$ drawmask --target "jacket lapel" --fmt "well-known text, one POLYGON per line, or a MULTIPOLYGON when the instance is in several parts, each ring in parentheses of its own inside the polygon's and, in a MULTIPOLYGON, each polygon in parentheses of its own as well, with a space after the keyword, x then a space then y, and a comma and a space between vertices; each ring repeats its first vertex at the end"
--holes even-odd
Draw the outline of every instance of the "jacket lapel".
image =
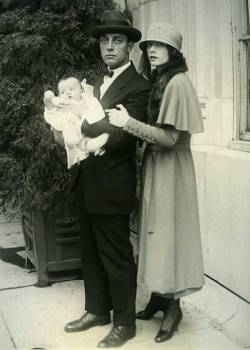
MULTIPOLYGON (((132 62, 131 61, 131 65, 120 74, 109 87, 103 96, 100 101, 104 109, 110 107, 116 99, 116 98, 120 96, 122 92, 122 90, 126 89, 129 85, 131 78, 136 72, 135 68, 132 62)), ((96 84, 96 90, 97 88, 96 94, 95 96, 100 98, 100 87, 102 83, 100 85, 96 84)))

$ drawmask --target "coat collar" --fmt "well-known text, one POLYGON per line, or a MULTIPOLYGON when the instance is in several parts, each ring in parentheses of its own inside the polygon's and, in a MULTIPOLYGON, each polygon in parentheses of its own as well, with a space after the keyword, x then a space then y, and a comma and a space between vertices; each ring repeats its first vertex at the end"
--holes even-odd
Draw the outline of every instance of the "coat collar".
POLYGON ((136 70, 133 63, 131 62, 130 66, 126 69, 117 77, 104 94, 101 100, 100 99, 100 86, 102 85, 103 81, 103 77, 98 80, 95 86, 94 90, 94 94, 100 101, 102 105, 106 107, 110 105, 115 98, 120 95, 120 91, 123 89, 128 87, 129 83, 131 83, 131 78, 136 74, 136 70))

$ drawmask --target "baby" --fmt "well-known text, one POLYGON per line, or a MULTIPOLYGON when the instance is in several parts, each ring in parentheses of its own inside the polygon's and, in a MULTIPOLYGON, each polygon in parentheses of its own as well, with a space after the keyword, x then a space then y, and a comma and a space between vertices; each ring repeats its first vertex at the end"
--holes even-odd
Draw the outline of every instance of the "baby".
POLYGON ((44 96, 44 101, 45 107, 44 116, 47 123, 50 124, 54 130, 62 132, 67 156, 67 161, 68 169, 72 167, 75 163, 78 163, 88 157, 90 153, 101 155, 106 151, 102 148, 106 143, 109 136, 106 132, 94 138, 85 137, 81 132, 81 128, 82 122, 86 119, 90 125, 104 118, 105 114, 101 105, 97 99, 92 94, 92 86, 88 85, 85 79, 82 83, 77 79, 73 77, 70 77, 65 79, 61 79, 58 84, 58 89, 59 95, 57 98, 52 90, 45 91, 44 96), (81 101, 83 106, 83 110, 81 117, 69 111, 65 112, 59 111, 56 106, 61 100, 74 101, 81 101))

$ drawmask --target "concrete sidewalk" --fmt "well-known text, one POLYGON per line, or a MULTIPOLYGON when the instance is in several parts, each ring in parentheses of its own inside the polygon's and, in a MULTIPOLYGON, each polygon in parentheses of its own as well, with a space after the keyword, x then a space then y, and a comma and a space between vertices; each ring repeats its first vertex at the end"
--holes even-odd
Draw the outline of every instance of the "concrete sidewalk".
MULTIPOLYGON (((42 349, 49 350, 53 349, 64 350, 95 349, 97 343, 110 331, 110 326, 96 327, 85 332, 69 334, 64 332, 63 328, 65 323, 81 316, 83 312, 84 298, 83 281, 77 280, 55 283, 51 287, 41 288, 34 287, 37 273, 24 269, 24 244, 19 222, 11 223, 0 217, 0 350, 17 349, 21 350, 42 349), (14 258, 12 262, 5 253, 9 248, 14 258)), ((122 347, 124 350, 135 349, 164 349, 175 350, 179 349, 190 350, 216 349, 235 350, 249 347, 237 340, 218 323, 207 316, 192 304, 189 298, 183 298, 182 305, 184 316, 178 331, 172 339, 167 342, 156 344, 154 338, 158 330, 160 323, 161 314, 159 312, 151 321, 137 321, 137 336, 122 347)), ((139 287, 138 294, 138 310, 144 306, 148 297, 147 293, 139 287)))

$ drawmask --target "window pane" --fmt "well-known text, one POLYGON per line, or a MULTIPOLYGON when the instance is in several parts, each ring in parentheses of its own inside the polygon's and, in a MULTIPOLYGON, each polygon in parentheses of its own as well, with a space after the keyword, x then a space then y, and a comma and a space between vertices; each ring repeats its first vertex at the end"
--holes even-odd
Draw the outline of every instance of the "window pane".
MULTIPOLYGON (((249 132, 250 128, 250 42, 248 39, 247 44, 247 129, 249 132)), ((247 35, 250 35, 250 0, 247 0, 247 35)))
POLYGON ((247 124, 247 128, 249 132, 250 128, 250 41, 248 41, 247 44, 247 117, 248 115, 247 124))
MULTIPOLYGON (((250 16, 250 1, 248 0, 247 0, 247 4, 248 16, 248 28, 249 30, 250 16)), ((249 31, 248 32, 249 34, 249 31)))

